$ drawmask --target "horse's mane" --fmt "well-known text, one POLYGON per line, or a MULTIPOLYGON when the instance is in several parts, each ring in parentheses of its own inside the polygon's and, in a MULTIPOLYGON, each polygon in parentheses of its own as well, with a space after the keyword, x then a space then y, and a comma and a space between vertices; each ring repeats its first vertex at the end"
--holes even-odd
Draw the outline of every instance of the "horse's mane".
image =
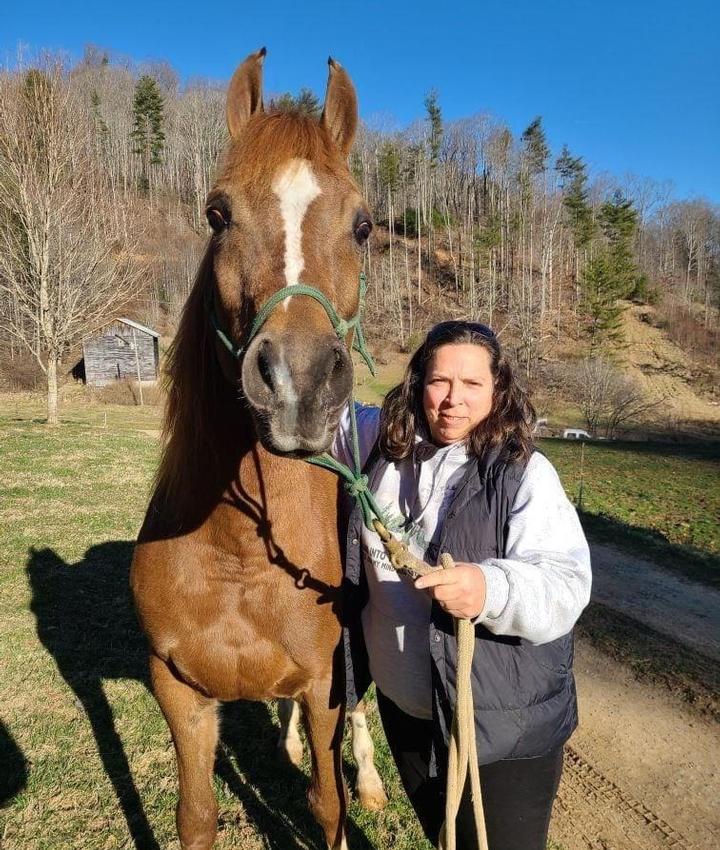
POLYGON ((193 487, 192 468, 199 461, 210 477, 213 470, 218 468, 217 426, 222 420, 229 402, 238 395, 221 372, 216 353, 213 329, 207 313, 207 304, 213 288, 213 250, 210 242, 200 264, 193 287, 183 309, 178 330, 168 351, 165 367, 165 383, 167 391, 163 428, 163 448, 159 468, 155 479, 153 501, 172 514, 180 511, 180 505, 193 487))

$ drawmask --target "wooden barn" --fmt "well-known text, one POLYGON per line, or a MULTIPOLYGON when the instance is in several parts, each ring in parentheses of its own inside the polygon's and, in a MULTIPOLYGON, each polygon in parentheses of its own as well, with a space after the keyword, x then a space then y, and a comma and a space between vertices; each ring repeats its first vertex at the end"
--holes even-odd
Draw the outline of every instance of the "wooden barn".
POLYGON ((83 358, 72 370, 73 376, 84 381, 88 386, 103 386, 115 381, 128 379, 135 381, 152 382, 157 380, 159 365, 159 333, 127 318, 115 318, 84 339, 83 344, 83 358))

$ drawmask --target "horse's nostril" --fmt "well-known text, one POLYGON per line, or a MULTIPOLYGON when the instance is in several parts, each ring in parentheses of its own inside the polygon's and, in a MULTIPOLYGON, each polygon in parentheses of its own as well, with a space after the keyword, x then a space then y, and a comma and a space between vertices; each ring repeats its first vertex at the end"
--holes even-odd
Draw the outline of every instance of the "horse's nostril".
POLYGON ((335 347, 333 352, 334 356, 333 365, 333 372, 337 372, 341 371, 344 367, 345 363, 345 359, 342 351, 339 347, 335 347))
POLYGON ((272 345, 269 339, 265 339, 260 344, 258 348, 258 353, 257 360, 259 373, 263 381, 267 386, 271 392, 275 393, 275 386, 272 369, 272 345))

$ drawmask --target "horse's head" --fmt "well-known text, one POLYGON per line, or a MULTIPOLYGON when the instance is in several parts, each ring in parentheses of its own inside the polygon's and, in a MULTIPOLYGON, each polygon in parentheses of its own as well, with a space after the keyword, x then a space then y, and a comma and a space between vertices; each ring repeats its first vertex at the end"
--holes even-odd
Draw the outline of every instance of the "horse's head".
POLYGON ((326 296, 342 319, 351 319, 358 309, 361 250, 372 226, 368 210, 346 164, 357 126, 357 102, 352 82, 342 66, 329 59, 329 80, 321 119, 297 112, 263 111, 261 77, 264 49, 248 57, 235 72, 228 91, 227 120, 232 139, 218 179, 207 200, 207 216, 214 233, 211 246, 214 277, 214 310, 218 326, 243 355, 236 362, 219 341, 217 352, 227 377, 240 381, 262 443, 271 451, 301 455, 321 452, 329 446, 340 412, 352 389, 352 365, 345 338, 338 337, 325 310, 314 298, 291 295, 277 304, 248 345, 251 324, 267 300, 280 289, 301 283, 314 287, 326 296))

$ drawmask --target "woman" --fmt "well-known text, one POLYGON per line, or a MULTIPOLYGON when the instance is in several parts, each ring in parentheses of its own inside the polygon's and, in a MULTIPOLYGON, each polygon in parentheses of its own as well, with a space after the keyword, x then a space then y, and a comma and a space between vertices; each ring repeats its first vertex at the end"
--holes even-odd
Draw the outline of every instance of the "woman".
MULTIPOLYGON (((455 696, 456 645, 452 617, 471 618, 477 629, 472 681, 478 754, 490 850, 545 850, 551 808, 561 776, 563 745, 578 723, 572 664, 574 623, 589 600, 591 577, 588 547, 576 515, 550 462, 532 446, 533 407, 517 384, 492 330, 477 323, 450 321, 435 326, 410 361, 403 382, 388 394, 381 410, 361 406, 357 412, 361 448, 370 487, 390 529, 409 544, 412 553, 435 565, 443 551, 454 557, 456 568, 412 580, 393 571, 378 535, 364 526, 358 509, 351 516, 346 553, 346 644, 348 699, 351 708, 374 679, 382 724, 406 791, 429 840, 436 845, 443 820, 447 745, 455 696)), ((458 849, 475 850, 477 844, 467 787, 458 821, 458 849)), ((348 415, 336 438, 335 455, 350 459, 348 415)))

